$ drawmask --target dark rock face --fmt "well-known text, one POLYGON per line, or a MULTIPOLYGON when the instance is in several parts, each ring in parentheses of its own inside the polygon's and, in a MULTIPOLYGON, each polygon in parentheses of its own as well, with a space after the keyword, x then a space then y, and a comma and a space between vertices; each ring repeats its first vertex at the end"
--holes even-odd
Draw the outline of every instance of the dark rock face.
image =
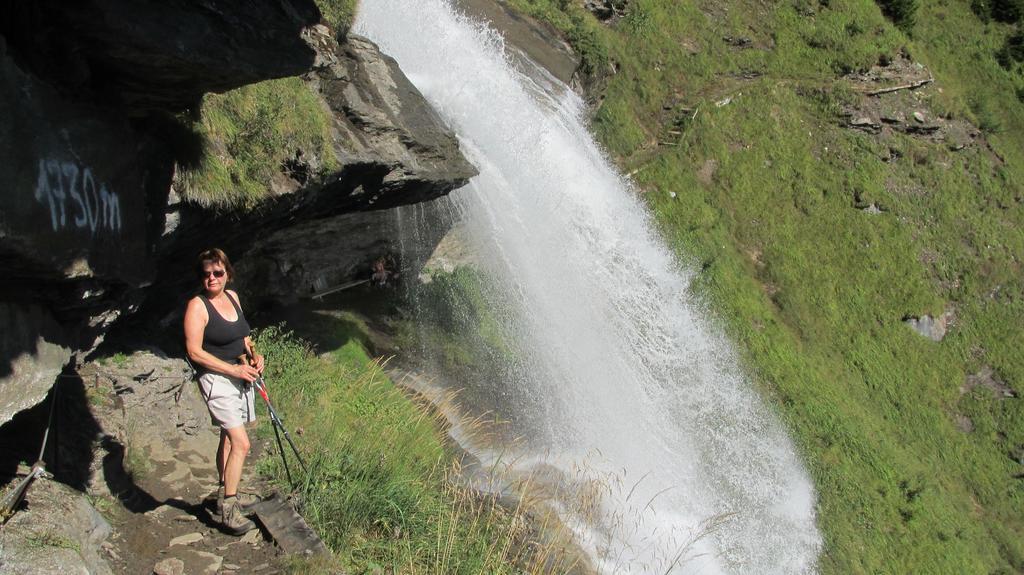
POLYGON ((0 30, 41 77, 75 94, 84 94, 134 108, 178 109, 193 106, 204 92, 220 92, 262 80, 304 73, 313 63, 313 52, 300 36, 301 30, 320 21, 320 13, 312 0, 92 0, 71 3, 54 0, 22 2, 12 1, 0 2, 7 17, 0 30))
POLYGON ((146 196, 169 183, 170 157, 159 158, 152 141, 134 130, 126 119, 114 111, 86 103, 67 102, 56 89, 20 69, 9 54, 0 54, 0 109, 7 120, 0 125, 0 179, 7 189, 0 199, 5 269, 19 274, 22 278, 45 279, 97 277, 116 278, 127 283, 139 283, 148 278, 146 196), (150 175, 163 171, 162 182, 150 175))
MULTIPOLYGON (((401 271, 402 278, 389 277, 389 280, 408 279, 423 269, 451 229, 453 208, 447 197, 433 201, 389 210, 360 212, 300 224, 258 239, 246 258, 236 269, 239 275, 240 289, 278 303, 288 303, 358 281, 371 279, 374 263, 382 258, 386 261, 389 272, 401 271)), ((444 267, 452 258, 453 250, 447 249, 444 263, 435 262, 436 267, 444 267)))
POLYGON ((0 196, 0 306, 6 310, 0 357, 0 421, 6 421, 17 411, 41 400, 73 350, 96 339, 120 314, 133 306, 129 292, 150 282, 154 270, 150 241, 154 234, 146 203, 167 193, 172 164, 169 154, 147 133, 138 129, 118 112, 85 102, 68 101, 55 88, 20 68, 10 54, 0 47, 0 113, 6 120, 0 124, 0 181, 5 189, 0 196))
POLYGON ((258 79, 303 71, 313 62, 313 52, 298 35, 298 28, 320 18, 312 2, 273 2, 237 3, 100 1, 70 5, 48 1, 30 3, 3 2, 0 44, 0 179, 5 193, 0 194, 0 302, 6 319, 0 361, 0 421, 7 421, 16 411, 40 401, 73 349, 89 349, 122 313, 133 311, 155 272, 155 241, 162 226, 160 210, 171 181, 174 158, 151 119, 141 109, 158 106, 173 110, 195 101, 204 90, 228 88, 258 79), (168 28, 180 38, 169 43, 168 28))
POLYGON ((396 251, 398 216, 395 209, 354 213, 303 223, 257 239, 252 249, 236 269, 239 275, 240 289, 247 293, 282 303, 291 303, 299 299, 310 297, 313 293, 351 282, 369 278, 372 261, 396 251))
POLYGON ((100 0, 70 4, 43 0, 39 2, 0 2, 0 117, 0 182, 4 186, 0 199, 0 305, 5 319, 0 362, 0 421, 7 421, 15 411, 39 402, 73 350, 90 349, 121 315, 135 310, 156 273, 156 241, 163 227, 162 208, 170 185, 175 157, 160 127, 162 114, 194 104, 204 91, 226 89, 257 80, 306 71, 315 55, 298 31, 320 19, 312 0, 129 2, 125 0, 100 0))

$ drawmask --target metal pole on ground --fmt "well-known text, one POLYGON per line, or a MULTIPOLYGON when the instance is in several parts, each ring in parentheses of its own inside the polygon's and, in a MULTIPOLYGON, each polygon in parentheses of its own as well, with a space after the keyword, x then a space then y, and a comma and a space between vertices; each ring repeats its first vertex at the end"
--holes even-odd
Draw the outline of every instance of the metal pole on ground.
POLYGON ((283 422, 274 408, 266 391, 266 383, 261 375, 252 383, 266 404, 272 422, 279 449, 285 468, 289 482, 294 488, 295 484, 292 480, 285 452, 280 439, 281 432, 290 446, 303 471, 308 473, 307 467, 283 422))

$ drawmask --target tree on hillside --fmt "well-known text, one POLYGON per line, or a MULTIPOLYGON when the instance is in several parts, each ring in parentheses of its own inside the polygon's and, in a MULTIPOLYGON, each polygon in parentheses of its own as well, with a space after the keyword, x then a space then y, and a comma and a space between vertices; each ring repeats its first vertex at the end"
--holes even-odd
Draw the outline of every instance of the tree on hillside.
POLYGON ((1020 22, 1024 17, 1024 0, 989 0, 989 4, 992 18, 998 21, 1008 23, 1013 23, 1020 22))
POLYGON ((1007 23, 1014 23, 1024 21, 1024 0, 972 0, 971 5, 972 11, 984 22, 988 22, 993 19, 1000 22, 1007 23))
MULTIPOLYGON (((915 16, 917 8, 917 0, 876 0, 884 14, 897 26, 905 32, 910 33, 915 23, 915 16)), ((1015 1, 1013 0, 1004 0, 1007 1, 1015 1)))
POLYGON ((1012 70, 1015 64, 1024 62, 1024 30, 1020 30, 1008 36, 1002 49, 996 55, 999 62, 1005 69, 1012 70))

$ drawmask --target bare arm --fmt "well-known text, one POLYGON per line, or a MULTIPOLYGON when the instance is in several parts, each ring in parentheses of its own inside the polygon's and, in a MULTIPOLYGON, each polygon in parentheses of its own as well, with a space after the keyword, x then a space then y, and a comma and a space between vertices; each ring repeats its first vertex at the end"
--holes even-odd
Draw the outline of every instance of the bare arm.
POLYGON ((257 374, 255 369, 247 365, 232 365, 218 358, 202 349, 203 333, 209 320, 206 308, 198 298, 193 298, 189 303, 185 313, 184 326, 186 353, 191 361, 209 370, 252 382, 257 374))

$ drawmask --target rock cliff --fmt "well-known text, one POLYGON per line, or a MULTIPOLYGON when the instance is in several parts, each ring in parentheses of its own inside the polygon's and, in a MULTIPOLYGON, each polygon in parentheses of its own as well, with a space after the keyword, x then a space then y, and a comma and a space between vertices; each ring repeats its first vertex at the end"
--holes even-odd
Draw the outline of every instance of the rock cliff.
MULTIPOLYGON (((459 153, 457 141, 392 61, 359 37, 337 42, 311 0, 129 2, 125 0, 92 0, 69 7, 53 0, 34 3, 0 2, 7 17, 0 25, 0 114, 9 119, 0 125, 0 264, 0 308, 6 332, 0 343, 0 422, 42 399, 53 380, 74 353, 92 349, 114 325, 132 316, 148 320, 170 315, 192 288, 191 261, 199 249, 219 244, 242 264, 255 240, 303 224, 315 234, 308 222, 432 199, 463 185, 476 172, 459 153), (220 211, 181 201, 173 189, 176 163, 193 161, 183 114, 195 111, 205 92, 226 90, 260 80, 301 74, 332 113, 334 144, 341 166, 323 178, 297 179, 281 193, 248 211, 220 211)), ((340 266, 354 274, 359 265, 340 266)))
POLYGON ((316 26, 305 34, 317 51, 315 66, 303 77, 331 112, 334 149, 341 167, 321 179, 290 182, 293 191, 273 197, 254 210, 223 212, 172 200, 163 237, 157 284, 140 318, 161 318, 166 326, 176 319, 185 294, 196 284, 191 274, 192 257, 206 246, 221 245, 235 260, 247 295, 287 300, 309 294, 312 285, 335 285, 368 274, 371 261, 381 255, 391 218, 383 209, 432 200, 464 185, 477 171, 459 152, 457 140, 393 61, 367 39, 352 35, 339 44, 323 26, 316 26), (268 253, 291 254, 283 259, 263 259, 268 253), (257 257, 249 257, 250 250, 260 247, 257 257), (308 271, 298 277, 294 272, 303 267, 308 271))

